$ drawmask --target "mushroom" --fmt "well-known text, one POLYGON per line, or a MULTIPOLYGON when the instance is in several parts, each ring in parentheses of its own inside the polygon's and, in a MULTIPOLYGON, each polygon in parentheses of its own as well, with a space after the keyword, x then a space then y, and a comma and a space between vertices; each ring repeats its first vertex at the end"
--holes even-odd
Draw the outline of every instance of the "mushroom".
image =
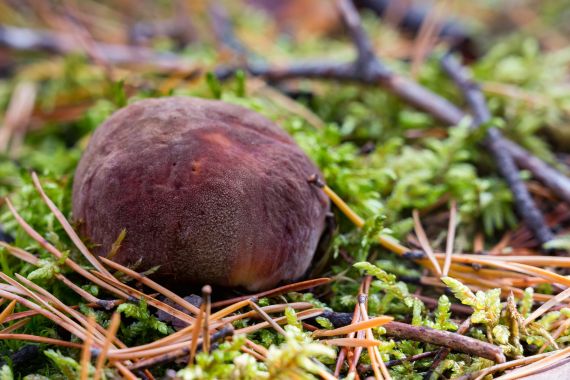
POLYGON ((94 250, 99 255, 108 255, 122 230, 126 228, 126 237, 111 258, 118 263, 142 270, 158 267, 152 276, 160 282, 180 286, 208 284, 226 287, 242 287, 254 292, 302 277, 310 267, 319 239, 325 228, 325 219, 330 204, 325 195, 306 181, 309 176, 318 172, 317 168, 288 135, 273 122, 248 109, 220 101, 183 97, 171 97, 138 101, 116 112, 95 131, 78 165, 73 184, 73 214, 80 232, 95 245, 94 250))

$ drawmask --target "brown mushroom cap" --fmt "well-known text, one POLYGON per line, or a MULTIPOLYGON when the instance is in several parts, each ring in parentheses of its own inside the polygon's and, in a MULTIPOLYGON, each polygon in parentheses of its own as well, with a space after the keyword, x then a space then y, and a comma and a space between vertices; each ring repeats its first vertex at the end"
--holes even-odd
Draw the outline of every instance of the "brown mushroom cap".
POLYGON ((127 229, 126 237, 113 260, 143 270, 160 266, 154 276, 159 281, 180 285, 193 284, 208 284, 259 290, 301 277, 309 267, 324 226, 329 203, 324 194, 307 183, 307 177, 319 171, 287 134, 271 121, 248 109, 223 102, 193 98, 171 97, 139 101, 116 112, 96 130, 76 170, 73 188, 73 214, 82 234, 96 244, 95 253, 106 256, 122 230, 127 229))

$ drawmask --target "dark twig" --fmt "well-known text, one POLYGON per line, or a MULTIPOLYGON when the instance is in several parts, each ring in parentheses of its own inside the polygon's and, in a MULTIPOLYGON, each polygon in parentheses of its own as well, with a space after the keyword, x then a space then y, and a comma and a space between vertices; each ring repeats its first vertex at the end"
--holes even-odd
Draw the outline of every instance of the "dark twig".
MULTIPOLYGON (((424 375, 424 379, 430 379, 432 374, 437 368, 443 360, 445 360, 451 351, 448 347, 441 347, 437 352, 434 359, 429 371, 424 375)), ((459 327, 456 333, 463 335, 467 333, 471 325, 471 321, 468 317, 459 327)))
POLYGON ((340 9, 343 21, 356 48, 358 56, 356 62, 356 66, 364 72, 376 65, 380 65, 373 50, 372 45, 366 34, 361 22, 360 17, 351 0, 338 0, 338 5, 340 9))
MULTIPOLYGON (((0 47, 3 47, 21 51, 40 51, 57 54, 65 54, 73 52, 81 52, 84 50, 75 37, 67 34, 48 31, 44 31, 0 25, 0 47)), ((93 42, 94 49, 107 61, 114 64, 137 65, 145 64, 166 71, 188 71, 193 72, 195 67, 175 54, 167 53, 158 53, 153 50, 142 47, 133 47, 124 45, 110 44, 99 42, 93 42)))
POLYGON ((536 157, 531 155, 518 145, 509 140, 504 139, 503 144, 516 161, 518 166, 531 172, 536 178, 542 182, 568 204, 570 204, 570 178, 563 175, 554 168, 536 157))
MULTIPOLYGON (((450 348, 452 350, 489 359, 499 363, 503 363, 506 359, 500 347, 472 338, 455 333, 437 330, 421 326, 415 326, 399 322, 390 322, 382 326, 386 329, 386 335, 401 339, 407 339, 436 345, 450 348)), ((345 326, 351 323, 352 314, 348 313, 341 313, 326 311, 321 316, 329 319, 335 328, 345 326)))
POLYGON ((432 344, 449 348, 449 349, 492 360, 496 362, 501 363, 506 360, 502 351, 498 346, 455 333, 433 329, 421 326, 414 326, 399 322, 390 322, 382 326, 386 329, 386 335, 402 339, 408 339, 432 344))
MULTIPOLYGON (((493 156, 498 169, 510 188, 514 198, 517 210, 538 241, 543 244, 553 239, 553 235, 546 223, 542 214, 536 205, 525 185, 520 178, 518 170, 511 154, 504 149, 504 139, 500 131, 495 128, 489 128, 485 139, 483 143, 493 156)), ((492 119, 485 99, 477 84, 471 79, 466 69, 450 53, 441 58, 443 68, 461 90, 470 106, 474 116, 474 129, 492 119)))

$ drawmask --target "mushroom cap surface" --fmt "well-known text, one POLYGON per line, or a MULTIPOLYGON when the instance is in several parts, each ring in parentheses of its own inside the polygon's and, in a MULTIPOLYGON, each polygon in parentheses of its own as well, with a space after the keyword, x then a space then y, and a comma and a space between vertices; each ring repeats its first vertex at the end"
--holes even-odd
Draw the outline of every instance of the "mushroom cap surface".
POLYGON ((171 97, 138 101, 116 112, 95 131, 77 167, 73 187, 73 214, 81 234, 95 244, 94 252, 105 257, 122 231, 126 228, 126 236, 112 260, 140 271, 159 266, 153 276, 157 281, 178 286, 207 284, 229 287, 243 287, 252 291, 273 287, 280 283, 300 278, 309 268, 325 224, 325 217, 330 204, 323 192, 307 183, 308 176, 320 172, 288 135, 274 123, 253 111, 220 101, 183 97, 171 97))

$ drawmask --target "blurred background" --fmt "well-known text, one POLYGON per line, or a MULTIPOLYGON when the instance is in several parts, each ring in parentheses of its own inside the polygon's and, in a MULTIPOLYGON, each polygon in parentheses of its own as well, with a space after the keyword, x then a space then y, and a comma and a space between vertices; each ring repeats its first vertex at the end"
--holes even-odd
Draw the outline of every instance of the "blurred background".
MULTIPOLYGON (((481 223, 486 234, 499 241, 501 235, 494 234, 516 224, 511 197, 502 180, 495 175, 492 159, 464 139, 454 144, 445 127, 430 116, 407 105, 378 88, 300 79, 276 83, 238 76, 222 83, 215 78, 221 67, 266 64, 278 67, 308 60, 348 62, 355 57, 355 50, 341 23, 334 0, 151 1, 129 0, 109 1, 2 0, 0 8, 0 196, 26 189, 26 172, 32 169, 53 179, 63 189, 59 205, 67 212, 70 177, 91 132, 113 111, 139 98, 175 95, 218 97, 254 108, 282 124, 323 169, 327 180, 361 212, 383 213, 400 236, 411 229, 409 215, 412 208, 438 207, 449 192, 458 199, 464 220, 477 222, 469 233, 478 232, 481 223), (333 126, 317 137, 302 135, 301 126, 333 126), (376 153, 358 160, 344 153, 351 151, 376 153), (446 138, 449 146, 434 148, 434 140, 446 138), (441 179, 449 172, 459 177, 441 179), (418 174, 406 181, 405 174, 418 174)), ((503 133, 538 156, 567 172, 570 148, 570 0, 469 1, 465 0, 417 1, 355 0, 377 55, 395 72, 408 76, 460 106, 465 106, 462 96, 441 71, 438 59, 449 47, 458 52, 484 90, 493 115, 505 125, 503 133)), ((537 182, 529 182, 534 190, 550 203, 552 199, 537 182)))

